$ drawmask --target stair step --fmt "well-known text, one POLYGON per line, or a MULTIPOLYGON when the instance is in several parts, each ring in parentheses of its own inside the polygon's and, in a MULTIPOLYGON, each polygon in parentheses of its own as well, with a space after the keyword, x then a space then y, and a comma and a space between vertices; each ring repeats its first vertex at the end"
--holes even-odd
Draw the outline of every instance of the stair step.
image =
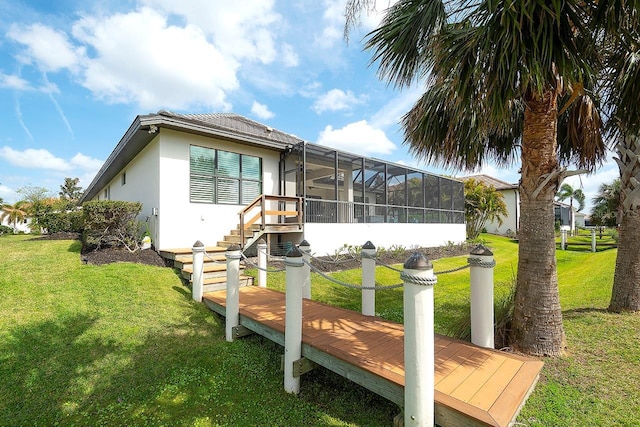
MULTIPOLYGON (((203 268, 205 273, 210 272, 216 272, 221 271, 226 272, 226 264, 215 263, 211 262, 212 263, 205 263, 203 268)), ((193 273, 193 265, 186 265, 182 270, 190 274, 193 273)))
MULTIPOLYGON (((203 291, 204 293, 209 292, 213 292, 226 289, 226 278, 222 278, 220 281, 220 278, 216 278, 209 282, 204 279, 203 291)), ((253 286, 253 277, 241 275, 239 279, 239 287, 248 286, 253 286)))
MULTIPOLYGON (((158 252, 162 257, 166 259, 175 260, 177 256, 188 255, 192 255, 192 248, 176 248, 172 249, 165 249, 158 252)), ((222 252, 223 254, 226 250, 226 247, 214 246, 208 246, 204 248, 209 255, 216 254, 222 252)))
POLYGON ((239 235, 228 235, 224 236, 224 241, 227 242, 239 244, 241 241, 241 239, 239 235))

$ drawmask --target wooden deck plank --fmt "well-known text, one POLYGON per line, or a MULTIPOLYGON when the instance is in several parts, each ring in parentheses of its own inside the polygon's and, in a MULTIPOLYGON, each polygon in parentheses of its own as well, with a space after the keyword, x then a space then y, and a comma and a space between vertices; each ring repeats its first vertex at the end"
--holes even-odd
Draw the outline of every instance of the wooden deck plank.
MULTIPOLYGON (((435 398, 437 422, 443 425, 488 425, 505 426, 513 421, 538 378, 543 362, 513 354, 480 348, 469 343, 435 334, 435 398)), ((303 351, 314 361, 372 390, 401 405, 404 397, 397 391, 404 387, 404 334, 403 325, 309 300, 303 300, 303 351)), ((240 305, 241 323, 260 330, 277 342, 283 341, 285 314, 284 294, 264 288, 245 287, 240 289, 240 305)), ((204 295, 207 302, 225 306, 225 291, 204 295)))

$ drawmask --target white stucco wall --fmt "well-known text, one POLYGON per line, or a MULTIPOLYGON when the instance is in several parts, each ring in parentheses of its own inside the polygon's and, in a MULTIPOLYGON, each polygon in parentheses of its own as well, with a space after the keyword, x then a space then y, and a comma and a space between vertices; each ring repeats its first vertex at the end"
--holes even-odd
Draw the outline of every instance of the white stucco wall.
POLYGON ((195 241, 199 240, 207 246, 213 246, 239 224, 239 213, 243 205, 227 205, 200 203, 189 203, 189 146, 195 145, 262 157, 263 179, 263 193, 277 195, 278 191, 278 175, 279 153, 263 149, 162 129, 160 133, 160 168, 159 181, 161 190, 158 216, 160 237, 156 244, 158 249, 185 247, 191 247, 195 241))
POLYGON ((401 245, 407 248, 416 247, 433 247, 445 245, 449 242, 460 243, 466 240, 466 229, 465 224, 412 224, 382 223, 362 224, 358 223, 338 224, 305 223, 304 238, 312 245, 312 251, 319 256, 333 253, 345 244, 357 246, 363 245, 366 241, 370 241, 378 248, 383 247, 388 248, 394 245, 401 245))
POLYGON ((514 189, 512 190, 499 190, 503 195, 504 201, 507 207, 508 215, 503 220, 502 225, 499 225, 497 221, 488 222, 484 225, 488 233, 504 235, 509 230, 515 232, 518 230, 519 210, 520 209, 519 202, 518 191, 514 189))
MULTIPOLYGON (((149 227, 154 243, 157 235, 157 228, 156 217, 152 215, 152 208, 157 207, 159 203, 159 190, 157 185, 159 174, 159 138, 157 135, 124 169, 120 171, 108 185, 102 188, 93 200, 105 200, 104 193, 107 188, 111 200, 142 202, 142 209, 138 217, 139 221, 144 222, 148 221, 149 227), (126 172, 126 183, 122 183, 122 174, 126 172)), ((145 230, 143 226, 141 233, 145 230)))
MULTIPOLYGON (((18 232, 29 233, 31 232, 30 228, 31 218, 27 218, 23 221, 17 221, 15 225, 15 230, 18 232)), ((7 218, 0 223, 0 224, 14 229, 14 223, 7 218)), ((4 211, 0 210, 0 219, 4 215, 4 211)))

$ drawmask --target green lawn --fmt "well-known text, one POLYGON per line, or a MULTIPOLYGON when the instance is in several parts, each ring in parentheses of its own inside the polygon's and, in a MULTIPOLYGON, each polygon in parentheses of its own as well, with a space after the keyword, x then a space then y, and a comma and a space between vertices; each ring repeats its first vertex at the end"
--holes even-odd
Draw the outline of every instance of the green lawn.
MULTIPOLYGON (((195 303, 172 269, 122 263, 103 266, 81 265, 78 241, 32 241, 26 236, 0 237, 0 426, 97 425, 296 425, 387 425, 399 411, 396 406, 320 368, 303 377, 300 397, 284 394, 279 364, 282 348, 254 335, 228 344, 224 340, 224 323, 201 304, 195 303)), ((640 425, 640 315, 607 314, 616 250, 597 252, 558 251, 558 269, 568 346, 567 357, 546 361, 539 384, 522 411, 519 422, 525 425, 555 426, 594 425, 640 425)), ((435 290, 437 331, 442 332, 468 308, 468 270, 439 276, 435 290)), ((517 244, 507 239, 483 235, 496 257, 496 293, 507 291, 517 268, 517 244)), ((339 287, 314 276, 313 297, 329 303, 360 310, 360 292, 339 287)), ((380 291, 376 303, 380 314, 394 320, 402 320, 402 290, 380 291)), ((433 261, 437 271, 465 264, 466 256, 433 261)), ((398 273, 385 269, 378 270, 378 283, 399 283, 398 273)), ((359 269, 334 274, 342 280, 356 284, 360 279, 359 269)), ((269 274, 270 287, 283 287, 283 274, 269 274)))

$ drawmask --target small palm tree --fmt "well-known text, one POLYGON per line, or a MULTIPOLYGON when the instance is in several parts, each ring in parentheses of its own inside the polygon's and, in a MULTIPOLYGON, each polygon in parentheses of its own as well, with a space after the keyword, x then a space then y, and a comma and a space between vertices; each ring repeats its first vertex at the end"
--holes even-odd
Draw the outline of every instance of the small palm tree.
POLYGON ((5 220, 12 225, 15 233, 18 231, 17 224, 22 222, 26 219, 28 215, 27 211, 28 203, 23 201, 14 203, 14 205, 8 204, 4 204, 0 207, 3 213, 0 216, 0 222, 4 222, 5 220))
POLYGON ((467 228, 467 239, 476 239, 487 222, 495 221, 502 225, 503 218, 508 215, 507 208, 502 193, 498 192, 493 186, 487 186, 482 182, 471 178, 465 180, 464 184, 465 202, 465 217, 467 228))
POLYGON ((565 183, 561 185, 560 191, 556 194, 556 198, 560 201, 565 201, 563 200, 569 199, 570 213, 570 220, 571 234, 575 231, 576 226, 575 221, 575 213, 573 208, 573 204, 574 200, 578 203, 576 210, 578 212, 584 209, 585 205, 585 197, 584 192, 580 189, 575 189, 570 185, 565 183))
POLYGON ((591 214, 592 219, 599 225, 603 225, 613 227, 617 226, 622 218, 621 193, 621 186, 620 179, 616 179, 611 184, 603 183, 599 186, 598 193, 592 200, 593 206, 591 214))

